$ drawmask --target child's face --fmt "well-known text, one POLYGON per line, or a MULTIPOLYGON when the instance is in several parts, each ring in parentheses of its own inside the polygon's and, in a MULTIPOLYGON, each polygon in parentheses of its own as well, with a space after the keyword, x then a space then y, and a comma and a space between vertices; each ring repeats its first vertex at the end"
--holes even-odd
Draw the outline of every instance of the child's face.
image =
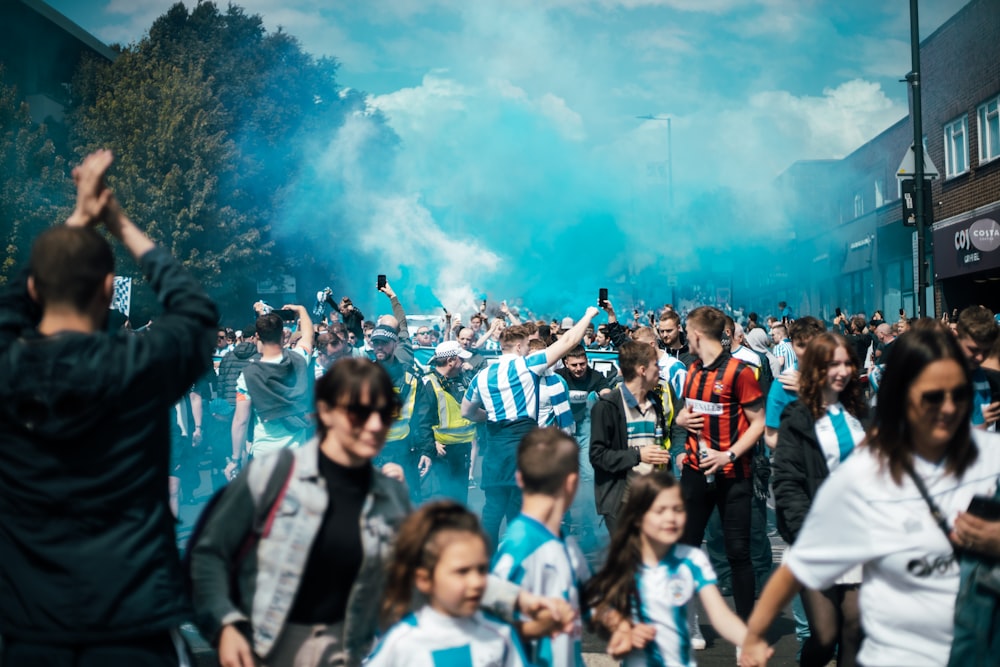
POLYGON ((467 533, 450 533, 436 537, 446 544, 430 577, 425 569, 417 570, 416 587, 429 598, 431 606, 439 612, 455 617, 469 617, 479 608, 486 587, 488 568, 488 560, 485 543, 480 536, 467 533))
POLYGON ((659 493, 650 507, 643 516, 641 527, 642 537, 655 547, 669 547, 676 543, 680 538, 683 532, 686 520, 686 513, 681 495, 679 486, 674 486, 659 493))

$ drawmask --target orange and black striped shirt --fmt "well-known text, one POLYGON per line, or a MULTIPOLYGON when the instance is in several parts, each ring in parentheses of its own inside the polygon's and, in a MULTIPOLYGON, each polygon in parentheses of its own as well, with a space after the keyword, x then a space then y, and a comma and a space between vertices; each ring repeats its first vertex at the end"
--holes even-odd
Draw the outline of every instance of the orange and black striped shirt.
MULTIPOLYGON (((750 426, 743 407, 759 402, 763 395, 752 367, 744 362, 731 356, 729 352, 724 351, 713 363, 707 366, 699 359, 692 363, 688 370, 684 388, 685 405, 691 412, 703 414, 705 419, 701 435, 712 449, 726 452, 750 426)), ((750 478, 750 456, 743 456, 734 463, 728 464, 721 469, 723 477, 741 479, 750 478)), ((689 432, 685 445, 686 453, 683 464, 695 470, 699 469, 699 437, 689 432)))

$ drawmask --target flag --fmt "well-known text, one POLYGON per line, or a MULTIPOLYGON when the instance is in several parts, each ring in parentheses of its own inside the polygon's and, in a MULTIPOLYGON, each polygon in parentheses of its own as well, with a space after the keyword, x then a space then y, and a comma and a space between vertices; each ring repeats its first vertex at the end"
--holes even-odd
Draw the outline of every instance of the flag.
POLYGON ((109 308, 120 312, 127 317, 130 315, 130 308, 132 285, 132 279, 129 277, 115 276, 114 281, 114 291, 112 300, 109 308))

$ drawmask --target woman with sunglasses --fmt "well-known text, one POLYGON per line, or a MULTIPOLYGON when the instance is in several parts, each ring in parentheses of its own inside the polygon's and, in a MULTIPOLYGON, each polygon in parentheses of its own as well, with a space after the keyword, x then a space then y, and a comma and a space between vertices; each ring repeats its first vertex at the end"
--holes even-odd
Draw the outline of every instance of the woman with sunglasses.
POLYGON ((959 568, 952 540, 956 516, 965 511, 974 495, 994 495, 1000 475, 1000 436, 970 429, 971 401, 970 372, 954 337, 935 323, 922 323, 896 340, 886 360, 886 370, 866 444, 856 449, 819 488, 804 522, 781 567, 771 576, 748 623, 748 631, 740 662, 745 667, 765 665, 770 652, 765 637, 768 626, 803 586, 815 590, 825 590, 856 566, 863 566, 863 582, 859 601, 864 637, 857 661, 868 667, 947 665, 954 629, 953 612, 959 585, 959 568))
POLYGON ((191 566, 194 600, 198 623, 206 637, 216 642, 222 667, 347 664, 358 663, 365 654, 374 632, 385 567, 395 533, 410 509, 406 486, 378 472, 371 463, 381 450, 399 405, 391 380, 381 367, 364 359, 339 360, 315 384, 317 436, 292 453, 291 469, 261 535, 255 536, 253 526, 272 474, 282 475, 278 454, 257 458, 224 491, 205 522, 192 549, 191 566))
MULTIPOLYGON (((864 438, 864 430, 858 418, 865 414, 855 353, 844 337, 834 333, 821 333, 810 342, 800 361, 798 400, 790 404, 783 412, 772 463, 772 482, 778 530, 787 543, 794 544, 818 489, 864 438)), ((859 565, 824 590, 803 590, 802 598, 811 634, 803 644, 799 664, 805 667, 825 666, 836 653, 840 667, 854 665, 861 637, 858 604, 858 592, 861 581, 861 569, 859 565)))
MULTIPOLYGON (((273 508, 264 508, 267 521, 258 536, 253 527, 273 473, 280 474, 281 453, 255 458, 221 495, 206 519, 191 551, 191 578, 196 620, 204 636, 217 645, 221 667, 306 667, 359 665, 370 648, 378 627, 378 610, 397 530, 411 509, 400 467, 375 469, 371 463, 384 447, 389 429, 401 406, 387 371, 367 359, 345 358, 335 363, 315 384, 317 436, 293 452, 292 466, 273 508)), ((509 616, 515 604, 521 612, 540 616, 553 627, 570 616, 569 605, 520 592, 516 586, 491 578, 483 604, 499 615, 509 616)))

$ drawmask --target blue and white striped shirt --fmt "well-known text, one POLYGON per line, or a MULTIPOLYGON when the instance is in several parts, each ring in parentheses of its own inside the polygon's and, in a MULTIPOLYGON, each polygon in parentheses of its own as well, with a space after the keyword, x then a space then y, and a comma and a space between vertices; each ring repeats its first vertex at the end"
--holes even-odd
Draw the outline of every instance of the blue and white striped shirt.
POLYGON ((482 405, 487 414, 488 421, 493 422, 511 421, 523 418, 537 420, 538 410, 538 387, 540 379, 548 366, 546 355, 544 351, 522 357, 512 353, 502 355, 496 363, 488 366, 478 373, 465 394, 465 399, 476 405, 482 405))
POLYGON ((777 357, 784 359, 784 363, 782 367, 782 372, 790 370, 794 370, 798 368, 798 359, 790 339, 785 338, 773 348, 773 354, 777 357))
POLYGON ((640 606, 634 610, 633 619, 636 623, 651 624, 657 629, 655 639, 647 644, 644 649, 631 651, 622 663, 624 667, 692 667, 696 664, 691 646, 691 638, 687 620, 687 605, 703 587, 716 584, 716 576, 706 555, 699 549, 687 545, 675 544, 655 567, 642 566, 636 575, 640 606))
POLYGON ((428 605, 409 615, 388 629, 362 667, 515 667, 528 667, 529 663, 517 635, 509 625, 478 612, 470 617, 451 617, 436 611, 428 605))
POLYGON ((495 555, 491 572, 519 585, 522 589, 538 595, 566 600, 578 615, 571 633, 561 633, 555 637, 542 637, 531 642, 532 662, 536 667, 583 667, 582 644, 582 622, 579 617, 581 588, 591 576, 589 565, 574 538, 557 536, 535 518, 522 514, 511 520, 495 555))

